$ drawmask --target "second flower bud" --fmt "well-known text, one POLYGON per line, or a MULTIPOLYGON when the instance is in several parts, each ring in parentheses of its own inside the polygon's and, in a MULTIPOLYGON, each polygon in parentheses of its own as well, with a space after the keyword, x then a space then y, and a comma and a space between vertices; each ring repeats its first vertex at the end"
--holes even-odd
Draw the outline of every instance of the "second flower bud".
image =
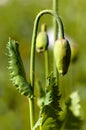
POLYGON ((45 24, 44 23, 41 27, 41 32, 38 33, 36 40, 36 48, 37 52, 44 52, 46 49, 47 51, 47 49, 49 42, 48 36, 47 33, 47 28, 45 24))

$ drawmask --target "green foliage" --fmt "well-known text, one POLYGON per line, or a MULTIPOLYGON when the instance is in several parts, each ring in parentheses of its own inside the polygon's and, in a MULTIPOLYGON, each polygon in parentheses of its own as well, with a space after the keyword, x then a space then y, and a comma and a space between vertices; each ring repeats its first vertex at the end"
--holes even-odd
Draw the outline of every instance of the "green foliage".
POLYGON ((56 78, 54 77, 53 76, 52 72, 48 78, 48 86, 46 86, 46 93, 45 91, 46 95, 44 103, 44 105, 49 105, 55 109, 57 109, 57 111, 60 110, 59 103, 59 99, 60 101, 61 95, 60 96, 59 91, 58 87, 56 83, 56 78))
POLYGON ((41 107, 40 108, 40 113, 39 118, 33 129, 34 130, 42 129, 42 130, 46 129, 44 130, 66 130, 64 129, 69 130, 69 129, 72 130, 79 130, 82 126, 82 120, 80 118, 80 110, 79 97, 77 92, 72 93, 68 99, 67 100, 65 104, 64 109, 60 107, 60 103, 61 95, 59 94, 59 90, 57 84, 56 86, 56 81, 55 76, 54 78, 52 74, 48 77, 48 82, 49 82, 48 86, 46 88, 44 104, 43 103, 41 107))
POLYGON ((9 67, 8 67, 11 77, 11 79, 13 83, 13 85, 15 85, 17 90, 19 90, 19 92, 23 95, 30 97, 33 97, 32 92, 31 86, 29 82, 29 85, 28 82, 27 82, 25 73, 23 64, 21 58, 18 48, 18 43, 16 41, 12 40, 9 39, 9 41, 7 45, 8 52, 7 56, 8 54, 8 61, 9 67))
POLYGON ((58 120, 59 114, 59 113, 61 110, 59 103, 59 101, 60 97, 61 97, 59 93, 58 86, 56 85, 56 81, 55 76, 54 78, 52 73, 48 78, 48 86, 46 86, 45 97, 43 105, 40 107, 40 114, 39 119, 36 125, 33 129, 33 130, 40 126, 42 128, 40 129, 53 130, 58 130, 59 128, 59 126, 57 122, 60 120, 58 120))
POLYGON ((58 129, 59 127, 57 122, 59 121, 58 119, 59 113, 61 110, 59 103, 59 100, 61 96, 59 95, 58 86, 56 84, 56 80, 53 76, 52 73, 48 78, 49 85, 46 87, 46 93, 45 91, 46 95, 45 93, 46 96, 45 97, 44 104, 41 109, 41 116, 42 120, 41 125, 42 129, 46 129, 46 130, 50 129, 55 130, 53 129, 58 129))
POLYGON ((43 87, 42 86, 41 82, 39 80, 37 83, 38 91, 38 95, 37 104, 40 108, 44 102, 45 98, 45 91, 43 87))

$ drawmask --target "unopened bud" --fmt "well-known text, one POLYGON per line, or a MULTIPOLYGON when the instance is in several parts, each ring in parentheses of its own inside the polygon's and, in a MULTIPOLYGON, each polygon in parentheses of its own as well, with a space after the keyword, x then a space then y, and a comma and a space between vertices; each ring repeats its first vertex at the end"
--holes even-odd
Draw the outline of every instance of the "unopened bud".
POLYGON ((46 31, 47 29, 46 25, 44 23, 41 27, 41 32, 38 33, 36 40, 36 48, 37 52, 42 52, 46 50, 47 50, 47 49, 49 42, 48 36, 46 31))
POLYGON ((66 39, 60 39, 56 40, 56 41, 54 45, 54 56, 56 64, 56 66, 58 70, 58 71, 61 75, 65 75, 67 73, 70 62, 71 56, 71 51, 69 43, 66 39))

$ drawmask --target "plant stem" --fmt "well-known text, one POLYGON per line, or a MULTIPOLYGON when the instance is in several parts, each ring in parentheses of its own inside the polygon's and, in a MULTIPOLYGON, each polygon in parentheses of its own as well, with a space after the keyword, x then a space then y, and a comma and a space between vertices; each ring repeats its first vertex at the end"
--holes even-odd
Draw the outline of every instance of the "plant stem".
MULTIPOLYGON (((53 16, 53 18, 54 16, 58 24, 59 35, 60 33, 59 37, 62 38, 64 37, 64 31, 62 22, 60 18, 56 13, 51 10, 44 10, 40 12, 36 17, 35 21, 34 22, 33 33, 32 38, 31 51, 30 66, 30 80, 32 88, 33 94, 34 96, 34 88, 35 74, 35 46, 37 33, 39 21, 42 15, 43 16, 45 14, 49 14, 53 16)), ((30 118, 31 130, 34 125, 34 98, 30 99, 29 98, 30 110, 30 118)))
POLYGON ((58 1, 60 0, 53 0, 53 12, 54 10, 57 14, 58 12, 58 1))
POLYGON ((32 98, 33 99, 29 98, 29 103, 30 109, 29 107, 30 111, 30 122, 31 130, 32 130, 32 129, 34 125, 34 99, 32 98))
MULTIPOLYGON (((54 42, 57 38, 57 22, 55 18, 53 18, 53 22, 54 30, 54 42)), ((53 11, 57 14, 58 1, 59 0, 53 0, 53 11)))
POLYGON ((48 85, 47 79, 49 74, 49 56, 48 52, 49 54, 48 50, 48 48, 45 52, 45 69, 46 81, 46 85, 48 85))
MULTIPOLYGON (((56 19, 54 18, 53 17, 53 21, 54 33, 54 43, 56 41, 57 37, 57 28, 58 28, 56 19)), ((53 66, 54 68, 54 75, 56 76, 57 84, 58 86, 59 84, 59 74, 56 68, 55 62, 55 58, 54 60, 53 66)), ((57 15, 58 9, 58 0, 53 0, 53 10, 57 15)))

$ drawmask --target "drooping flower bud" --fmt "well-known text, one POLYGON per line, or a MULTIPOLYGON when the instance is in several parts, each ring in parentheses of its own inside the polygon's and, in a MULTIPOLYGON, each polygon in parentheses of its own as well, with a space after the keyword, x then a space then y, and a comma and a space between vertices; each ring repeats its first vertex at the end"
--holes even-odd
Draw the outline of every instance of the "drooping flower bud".
POLYGON ((47 28, 45 24, 44 23, 41 27, 41 32, 38 33, 36 40, 36 48, 37 52, 42 52, 46 50, 47 50, 47 49, 49 42, 48 36, 46 30, 47 32, 47 28))
POLYGON ((56 40, 56 41, 54 45, 54 56, 56 64, 56 66, 58 70, 58 71, 61 75, 65 75, 67 73, 70 61, 71 57, 71 51, 69 43, 66 39, 60 39, 56 40))

